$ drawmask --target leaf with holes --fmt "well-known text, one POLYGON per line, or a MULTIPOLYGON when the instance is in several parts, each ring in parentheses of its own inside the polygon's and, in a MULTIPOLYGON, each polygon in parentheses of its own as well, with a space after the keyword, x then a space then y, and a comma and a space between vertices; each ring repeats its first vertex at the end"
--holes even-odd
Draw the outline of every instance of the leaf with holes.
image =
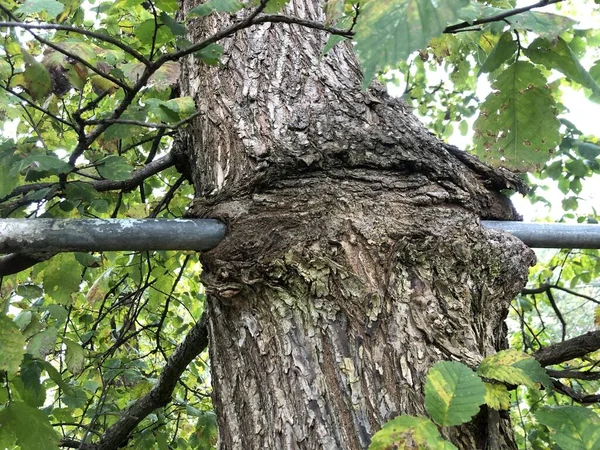
POLYGON ((546 79, 534 65, 528 62, 518 61, 501 73, 492 85, 493 90, 480 107, 480 114, 474 125, 475 133, 474 141, 475 145, 474 153, 491 164, 523 171, 541 167, 555 150, 560 141, 559 122, 557 118, 556 104, 546 83, 546 79))

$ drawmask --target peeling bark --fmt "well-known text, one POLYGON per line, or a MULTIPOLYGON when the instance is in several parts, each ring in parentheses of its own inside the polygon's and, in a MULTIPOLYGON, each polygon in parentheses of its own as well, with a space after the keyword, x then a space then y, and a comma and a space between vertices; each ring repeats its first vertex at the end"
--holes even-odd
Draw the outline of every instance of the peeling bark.
MULTIPOLYGON (((320 53, 328 35, 289 24, 264 24, 244 31, 226 41, 222 67, 206 68, 190 58, 183 74, 183 92, 194 97, 201 112, 181 151, 197 191, 190 215, 219 218, 228 224, 228 237, 215 249, 203 255, 215 406, 218 416, 220 448, 366 449, 372 436, 385 422, 399 414, 424 414, 423 383, 429 366, 442 359, 458 360, 474 366, 484 357, 506 347, 505 315, 511 298, 524 284, 534 254, 514 237, 479 227, 479 219, 513 220, 518 217, 501 189, 523 189, 519 178, 505 171, 493 169, 431 135, 400 100, 390 98, 379 86, 361 92, 361 75, 350 45, 338 45, 324 58, 320 53)), ((484 412, 471 425, 441 431, 461 449, 515 448, 506 420, 484 412)), ((324 20, 317 0, 293 0, 285 13, 312 20, 324 20)), ((196 41, 236 19, 222 14, 192 22, 196 41)), ((184 13, 194 6, 193 0, 184 2, 184 13)))

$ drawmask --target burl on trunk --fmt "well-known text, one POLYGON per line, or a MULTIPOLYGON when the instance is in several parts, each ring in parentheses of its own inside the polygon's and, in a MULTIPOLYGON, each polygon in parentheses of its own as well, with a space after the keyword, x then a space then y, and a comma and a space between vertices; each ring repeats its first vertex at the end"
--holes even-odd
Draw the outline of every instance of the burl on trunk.
MULTIPOLYGON (((368 447, 372 435, 388 420, 399 414, 424 414, 423 382, 429 367, 438 360, 458 360, 474 366, 485 356, 507 347, 504 321, 510 300, 523 285, 534 255, 518 239, 480 227, 479 219, 513 220, 517 214, 500 190, 521 188, 519 179, 505 171, 490 168, 432 136, 400 100, 389 97, 378 85, 362 92, 361 74, 350 43, 338 45, 324 57, 321 53, 328 34, 294 25, 265 24, 242 31, 223 42, 225 50, 220 67, 207 67, 189 57, 183 76, 183 92, 194 97, 201 112, 180 150, 197 193, 190 211, 194 217, 216 217, 228 223, 228 237, 214 250, 203 254, 215 409, 218 415, 220 449, 359 449, 368 447)), ((484 409, 472 424, 442 432, 461 449, 514 448, 508 423, 484 409)), ((284 13, 312 20, 324 20, 319 0, 293 0, 284 13)), ((219 15, 190 23, 196 41, 240 18, 219 15)), ((195 0, 184 1, 183 13, 195 6, 195 0)))

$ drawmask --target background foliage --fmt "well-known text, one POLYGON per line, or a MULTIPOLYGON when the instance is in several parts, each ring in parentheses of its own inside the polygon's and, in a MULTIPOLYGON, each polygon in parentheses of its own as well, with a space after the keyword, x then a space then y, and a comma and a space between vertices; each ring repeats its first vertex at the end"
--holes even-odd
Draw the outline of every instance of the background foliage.
MULTIPOLYGON (((180 130, 196 115, 194 101, 177 93, 181 57, 191 55, 202 66, 218 65, 222 49, 218 41, 241 29, 267 22, 282 22, 285 0, 258 1, 208 0, 181 19, 176 0, 125 0, 84 3, 80 0, 5 0, 0 7, 0 217, 54 218, 183 217, 194 190, 176 168, 173 153, 180 130), (237 24, 193 45, 185 37, 192 18, 222 12, 239 15, 237 24)), ((440 138, 456 140, 488 162, 522 171, 532 184, 529 201, 553 206, 552 214, 566 220, 597 223, 597 211, 585 199, 585 191, 598 182, 600 147, 596 134, 581 131, 564 103, 574 91, 591 102, 600 101, 599 28, 578 23, 579 19, 598 17, 598 2, 548 0, 526 5, 510 0, 399 0, 389 1, 327 0, 323 23, 301 23, 331 33, 325 51, 344 40, 352 38, 365 74, 365 89, 376 75, 406 100, 440 138)), ((53 449, 58 447, 91 448, 107 439, 123 413, 164 381, 165 368, 175 365, 174 351, 202 316, 204 292, 198 280, 201 269, 195 253, 149 252, 83 254, 29 255, 37 264, 16 274, 0 274, 0 448, 53 449)), ((540 253, 540 262, 531 272, 530 286, 515 301, 511 318, 513 352, 490 357, 476 369, 446 362, 433 367, 426 386, 428 419, 401 417, 389 423, 373 440, 373 448, 385 448, 407 429, 415 430, 412 438, 421 445, 443 445, 435 425, 456 425, 469 420, 482 404, 496 410, 512 409, 520 448, 599 448, 597 404, 599 397, 598 347, 600 257, 597 251, 568 250, 540 253), (562 358, 543 358, 574 347, 579 349, 562 358), (586 345, 575 340, 588 331, 586 345), (572 404, 592 405, 586 410, 572 404)), ((215 417, 212 411, 207 355, 202 353, 173 383, 172 400, 158 404, 126 433, 128 448, 212 448, 216 439, 215 417)))

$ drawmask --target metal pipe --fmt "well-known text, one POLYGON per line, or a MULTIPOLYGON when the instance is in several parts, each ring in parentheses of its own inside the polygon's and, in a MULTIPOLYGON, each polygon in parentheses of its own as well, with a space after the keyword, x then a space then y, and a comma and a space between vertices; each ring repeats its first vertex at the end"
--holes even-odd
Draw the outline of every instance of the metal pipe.
POLYGON ((505 231, 510 233, 521 240, 528 246, 534 248, 562 248, 595 249, 600 248, 600 225, 590 224, 577 224, 577 225, 557 223, 531 223, 511 221, 482 221, 481 224, 488 228, 505 231))
MULTIPOLYGON (((51 253, 73 251, 120 251, 173 250, 193 250, 202 251, 214 248, 225 236, 226 226, 215 219, 0 219, 0 253, 51 253)), ((579 225, 544 223, 530 223, 507 221, 482 221, 482 225, 488 228, 510 232, 530 247, 539 248, 600 248, 600 225, 583 224, 579 225)))
POLYGON ((124 251, 168 250, 208 250, 214 248, 225 236, 226 226, 217 220, 211 219, 0 219, 0 253, 31 253, 44 252, 53 253, 57 252, 124 251))

